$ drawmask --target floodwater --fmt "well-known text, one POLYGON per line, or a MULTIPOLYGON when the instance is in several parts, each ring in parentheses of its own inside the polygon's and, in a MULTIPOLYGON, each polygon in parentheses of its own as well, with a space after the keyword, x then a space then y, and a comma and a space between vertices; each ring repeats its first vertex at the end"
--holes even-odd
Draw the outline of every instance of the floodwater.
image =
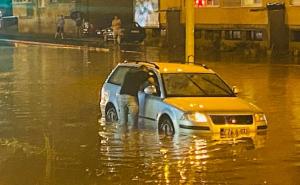
POLYGON ((167 137, 150 128, 127 131, 118 124, 108 124, 99 120, 98 96, 101 85, 113 67, 121 60, 129 58, 155 60, 167 60, 179 54, 160 51, 156 48, 148 48, 129 46, 122 48, 111 48, 110 53, 85 49, 65 48, 16 44, 1 44, 0 49, 0 185, 112 185, 159 184, 256 185, 300 185, 300 66, 297 59, 285 58, 260 58, 223 56, 197 58, 197 61, 206 64, 217 72, 231 85, 236 85, 242 90, 240 96, 256 104, 264 110, 268 119, 269 127, 266 133, 253 133, 249 138, 225 140, 221 140, 214 136, 183 132, 173 137, 167 137))

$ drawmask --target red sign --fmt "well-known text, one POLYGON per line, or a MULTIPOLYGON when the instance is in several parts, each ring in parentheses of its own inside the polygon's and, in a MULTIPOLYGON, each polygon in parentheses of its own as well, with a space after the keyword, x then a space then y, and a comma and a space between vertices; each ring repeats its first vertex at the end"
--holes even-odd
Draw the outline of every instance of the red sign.
POLYGON ((195 0, 195 7, 198 8, 206 5, 206 0, 195 0))

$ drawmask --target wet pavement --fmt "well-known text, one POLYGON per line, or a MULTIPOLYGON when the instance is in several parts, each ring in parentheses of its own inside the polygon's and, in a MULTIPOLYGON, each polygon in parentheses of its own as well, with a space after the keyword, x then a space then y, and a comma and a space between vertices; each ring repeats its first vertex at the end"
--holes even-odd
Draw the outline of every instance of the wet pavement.
POLYGON ((82 46, 99 47, 103 48, 105 44, 103 40, 98 36, 83 37, 79 37, 67 35, 65 35, 64 39, 59 38, 55 39, 55 35, 53 34, 24 33, 18 32, 17 28, 10 28, 12 29, 1 30, 0 28, 0 40, 2 43, 5 42, 17 41, 30 42, 38 42, 48 44, 56 44, 65 45, 82 46))
POLYGON ((149 47, 131 45, 110 47, 109 51, 105 52, 74 48, 60 48, 16 43, 16 44, 0 44, 0 185, 56 185, 151 184, 192 184, 269 185, 297 185, 300 181, 300 73, 300 61, 296 58, 256 58, 228 55, 209 55, 197 58, 197 62, 204 63, 215 70, 231 85, 237 85, 242 91, 239 96, 258 105, 265 111, 269 124, 267 133, 253 133, 248 138, 223 140, 214 135, 205 135, 197 133, 182 132, 174 137, 165 137, 152 128, 126 131, 123 127, 117 124, 107 124, 99 119, 98 96, 100 87, 111 70, 122 59, 133 59, 175 61, 182 59, 180 53, 149 47))

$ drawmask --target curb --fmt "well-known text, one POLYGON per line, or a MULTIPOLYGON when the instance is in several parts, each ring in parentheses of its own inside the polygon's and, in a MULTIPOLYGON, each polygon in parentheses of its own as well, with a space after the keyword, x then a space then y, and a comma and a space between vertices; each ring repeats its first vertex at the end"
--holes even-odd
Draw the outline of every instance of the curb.
POLYGON ((0 41, 11 42, 11 43, 22 44, 26 44, 43 46, 59 48, 77 49, 81 50, 86 49, 93 51, 105 52, 109 52, 111 50, 107 48, 94 47, 90 46, 81 46, 66 44, 60 44, 44 42, 32 41, 19 40, 9 39, 0 39, 0 41))

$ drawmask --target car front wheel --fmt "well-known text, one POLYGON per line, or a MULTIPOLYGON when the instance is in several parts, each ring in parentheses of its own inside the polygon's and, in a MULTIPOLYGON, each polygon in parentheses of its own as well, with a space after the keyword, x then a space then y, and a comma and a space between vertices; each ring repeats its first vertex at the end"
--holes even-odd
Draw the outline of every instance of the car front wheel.
POLYGON ((160 135, 161 134, 170 135, 174 135, 175 133, 174 127, 172 122, 170 118, 168 116, 164 116, 160 119, 158 127, 160 135))
POLYGON ((105 114, 105 121, 108 122, 117 122, 118 120, 118 116, 116 110, 113 106, 110 106, 106 109, 105 114))

